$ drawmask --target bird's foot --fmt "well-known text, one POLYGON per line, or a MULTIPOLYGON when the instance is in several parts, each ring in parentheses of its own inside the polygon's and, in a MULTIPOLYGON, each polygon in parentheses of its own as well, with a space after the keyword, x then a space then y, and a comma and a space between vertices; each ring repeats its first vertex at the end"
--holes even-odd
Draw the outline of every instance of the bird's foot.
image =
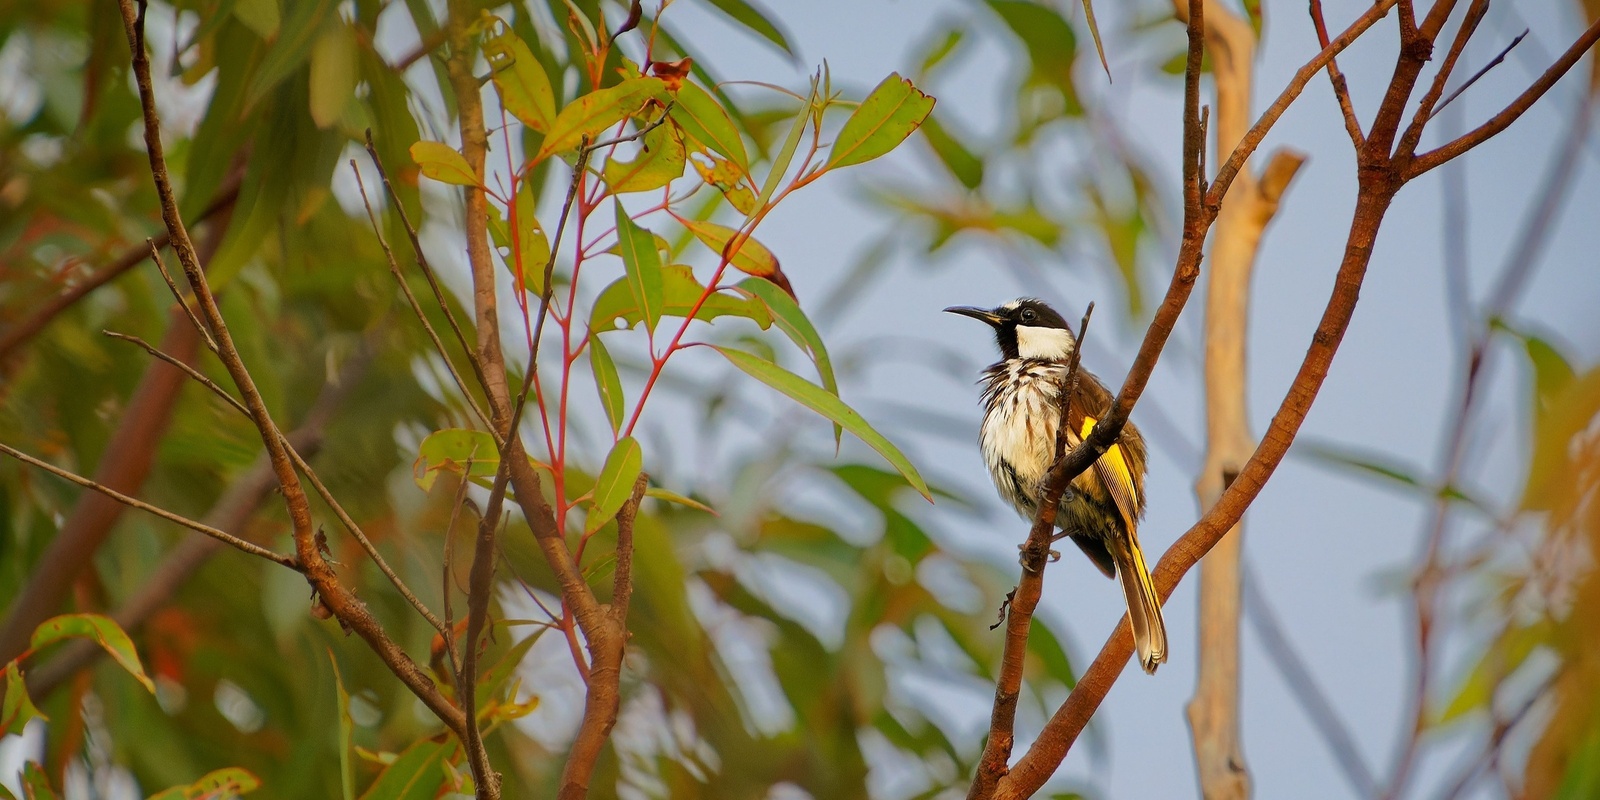
MULTIPOLYGON (((1019 554, 1019 562, 1025 567, 1027 566, 1029 553, 1027 544, 1018 544, 1019 554)), ((1046 550, 1046 555, 1050 563, 1055 563, 1059 561, 1061 557, 1060 553, 1053 549, 1046 550)))

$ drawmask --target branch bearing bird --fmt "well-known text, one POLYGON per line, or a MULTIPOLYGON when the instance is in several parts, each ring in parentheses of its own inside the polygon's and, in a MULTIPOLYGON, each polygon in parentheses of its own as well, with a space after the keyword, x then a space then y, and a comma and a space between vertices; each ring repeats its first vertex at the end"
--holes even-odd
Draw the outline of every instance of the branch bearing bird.
MULTIPOLYGON (((1080 365, 1070 402, 1061 404, 1069 362, 1078 344, 1070 326, 1056 311, 1038 299, 1021 298, 992 309, 960 306, 943 310, 983 321, 992 328, 1003 359, 984 370, 982 399, 985 411, 979 438, 981 453, 999 494, 1027 520, 1034 519, 1055 454, 1055 442, 1065 404, 1068 424, 1067 446, 1076 446, 1108 411, 1114 398, 1101 381, 1080 365)), ((1091 468, 1076 477, 1060 502, 1055 540, 1069 537, 1107 577, 1120 577, 1140 664, 1148 674, 1167 659, 1167 639, 1160 601, 1138 542, 1137 525, 1145 510, 1146 443, 1137 428, 1129 421, 1118 438, 1091 468)))

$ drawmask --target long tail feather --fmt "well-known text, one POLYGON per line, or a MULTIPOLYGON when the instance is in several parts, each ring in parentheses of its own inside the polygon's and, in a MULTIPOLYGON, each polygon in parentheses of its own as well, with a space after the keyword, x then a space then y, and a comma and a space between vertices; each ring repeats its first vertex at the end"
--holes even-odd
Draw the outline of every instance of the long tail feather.
POLYGON ((1110 549, 1117 563, 1117 570, 1125 596, 1139 662, 1145 672, 1153 674, 1159 664, 1167 660, 1167 639, 1160 599, 1143 557, 1142 550, 1132 535, 1126 540, 1111 543, 1110 549))

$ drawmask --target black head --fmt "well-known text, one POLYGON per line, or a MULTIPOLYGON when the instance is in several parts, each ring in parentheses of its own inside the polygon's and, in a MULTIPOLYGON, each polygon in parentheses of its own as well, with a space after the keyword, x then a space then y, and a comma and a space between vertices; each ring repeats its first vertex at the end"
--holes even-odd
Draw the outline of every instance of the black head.
POLYGON ((945 308, 946 312, 963 315, 984 321, 994 329, 996 340, 1003 357, 1008 360, 1020 357, 1053 360, 1066 359, 1077 345, 1070 326, 1061 315, 1044 302, 1034 298, 1020 298, 990 310, 960 306, 945 308))

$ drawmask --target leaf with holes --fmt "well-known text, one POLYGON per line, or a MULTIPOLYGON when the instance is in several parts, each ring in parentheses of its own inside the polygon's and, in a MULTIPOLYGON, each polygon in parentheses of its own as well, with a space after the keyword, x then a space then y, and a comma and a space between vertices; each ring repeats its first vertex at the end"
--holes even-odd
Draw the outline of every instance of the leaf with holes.
POLYGON ((893 72, 877 86, 851 115, 835 139, 826 166, 831 169, 863 163, 887 154, 913 133, 933 109, 936 100, 915 87, 912 82, 893 72))
POLYGON ((769 361, 746 352, 713 345, 713 349, 719 352, 740 370, 797 401, 854 434, 879 453, 904 476, 915 489, 931 502, 932 496, 927 485, 909 459, 875 429, 857 412, 836 396, 769 361))
POLYGON ((459 152, 443 143, 428 141, 419 141, 411 146, 410 153, 413 160, 419 167, 424 176, 446 183, 465 186, 478 186, 477 180, 466 160, 459 152))
POLYGON ((749 167, 748 157, 741 137, 730 116, 710 93, 694 84, 685 82, 678 90, 675 103, 670 108, 668 116, 694 140, 725 157, 738 166, 742 173, 748 173, 749 167))
POLYGON ((486 38, 483 43, 483 52, 493 72, 493 80, 504 108, 530 129, 543 133, 549 131, 556 116, 554 93, 545 70, 526 43, 506 26, 499 34, 486 38))
POLYGON ((653 77, 634 77, 613 86, 578 97, 555 117, 544 142, 534 160, 542 159, 553 154, 576 149, 586 135, 592 140, 599 134, 639 111, 649 99, 665 99, 666 94, 665 85, 661 79, 653 77))
POLYGON ((608 455, 596 481, 592 497, 592 507, 585 525, 586 534, 596 531, 614 518, 632 494, 634 484, 642 470, 642 451, 637 441, 632 436, 619 439, 608 455))
POLYGON ((627 214, 619 198, 615 203, 615 215, 619 248, 624 262, 626 278, 636 305, 640 311, 648 331, 653 332, 663 313, 664 293, 661 258, 652 233, 637 226, 627 214))
MULTIPOLYGON (((618 319, 630 328, 640 322, 643 316, 624 277, 607 286, 596 299, 591 310, 590 329, 597 332, 616 329, 618 319)), ((664 316, 686 317, 705 293, 705 288, 694 276, 690 266, 674 265, 662 268, 664 316)), ((722 316, 737 316, 752 320, 764 330, 773 322, 764 305, 756 299, 719 291, 708 294, 696 313, 694 318, 705 323, 722 316)))

